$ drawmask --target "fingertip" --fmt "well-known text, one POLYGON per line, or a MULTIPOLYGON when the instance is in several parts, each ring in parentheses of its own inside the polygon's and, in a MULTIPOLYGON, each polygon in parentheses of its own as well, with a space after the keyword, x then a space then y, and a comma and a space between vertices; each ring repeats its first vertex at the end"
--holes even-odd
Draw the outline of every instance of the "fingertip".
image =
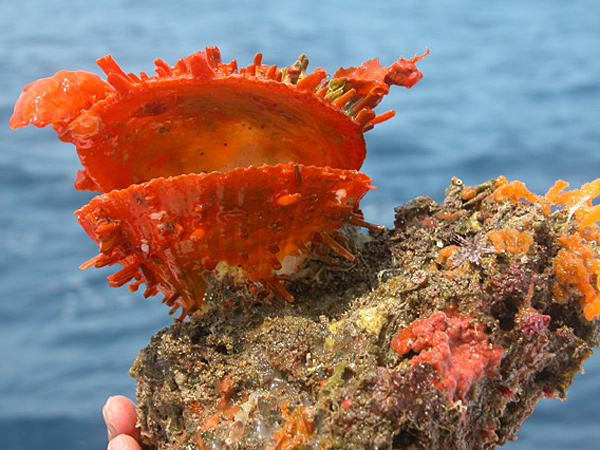
POLYGON ((102 410, 103 415, 107 428, 109 441, 121 434, 126 434, 136 439, 139 435, 139 430, 136 426, 136 404, 128 398, 120 395, 116 395, 108 398, 102 410))
POLYGON ((120 434, 115 437, 110 441, 108 445, 107 450, 141 450, 139 443, 131 436, 124 434, 120 434))
POLYGON ((108 398, 106 404, 109 405, 113 405, 117 404, 124 408, 125 408, 131 411, 135 412, 136 408, 136 405, 132 400, 125 396, 121 395, 115 395, 108 398))

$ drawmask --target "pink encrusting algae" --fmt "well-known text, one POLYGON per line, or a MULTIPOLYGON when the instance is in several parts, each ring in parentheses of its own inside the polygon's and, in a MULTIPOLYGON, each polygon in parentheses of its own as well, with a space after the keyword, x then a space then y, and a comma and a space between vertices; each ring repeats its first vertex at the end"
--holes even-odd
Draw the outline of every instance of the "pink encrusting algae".
POLYGON ((391 342, 392 349, 401 356, 413 351, 417 354, 409 359, 409 364, 414 365, 425 362, 431 364, 439 375, 439 379, 435 381, 434 385, 447 394, 449 401, 465 400, 470 387, 484 375, 493 375, 502 358, 502 347, 496 344, 490 344, 482 325, 464 314, 437 312, 426 318, 414 321, 406 328, 399 331, 391 342))

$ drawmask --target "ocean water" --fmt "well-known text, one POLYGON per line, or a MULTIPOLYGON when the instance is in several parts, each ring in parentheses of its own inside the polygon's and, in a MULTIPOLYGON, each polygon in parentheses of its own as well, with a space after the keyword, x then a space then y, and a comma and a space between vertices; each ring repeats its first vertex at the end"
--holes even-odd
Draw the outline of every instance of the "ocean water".
MULTIPOLYGON (((8 129, 8 118, 24 84, 62 69, 97 71, 94 60, 110 52, 127 72, 152 71, 154 58, 160 57, 170 63, 208 45, 219 45, 225 60, 235 58, 245 66, 259 50, 269 64, 287 65, 306 52, 313 68, 320 66, 332 71, 378 56, 384 64, 431 49, 430 55, 418 64, 425 77, 413 89, 395 88, 378 110, 396 109, 396 117, 368 132, 368 157, 363 169, 379 188, 364 199, 363 208, 368 221, 392 225, 393 207, 424 193, 440 201, 452 175, 472 185, 501 175, 525 181, 532 191, 543 193, 560 177, 577 187, 600 176, 600 3, 595 0, 454 1, 401 0, 361 1, 154 1, 11 1, 0 0, 0 242, 0 449, 101 449, 107 444, 100 410, 106 398, 117 393, 134 396, 134 382, 126 373, 137 353, 159 329, 172 323, 157 298, 147 300, 124 289, 109 289, 105 280, 110 271, 77 269, 78 265, 96 254, 95 246, 78 226, 72 212, 92 198, 90 193, 74 191, 72 184, 79 162, 72 146, 58 141, 52 129, 8 129)), ((516 441, 505 446, 511 449, 593 449, 600 437, 600 358, 596 354, 585 363, 586 374, 577 376, 566 401, 544 400, 526 421, 516 441)))

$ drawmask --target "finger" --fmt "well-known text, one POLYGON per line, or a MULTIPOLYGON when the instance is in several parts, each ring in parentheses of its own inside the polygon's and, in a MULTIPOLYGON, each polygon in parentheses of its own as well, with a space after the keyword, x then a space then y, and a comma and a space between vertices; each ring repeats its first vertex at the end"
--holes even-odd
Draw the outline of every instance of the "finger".
POLYGON ((141 448, 137 441, 132 437, 126 434, 122 434, 117 436, 110 441, 108 445, 107 450, 141 450, 141 448))
POLYGON ((120 395, 109 397, 102 411, 107 427, 109 441, 118 435, 125 434, 137 439, 139 435, 139 430, 136 426, 136 406, 131 400, 126 397, 120 395))

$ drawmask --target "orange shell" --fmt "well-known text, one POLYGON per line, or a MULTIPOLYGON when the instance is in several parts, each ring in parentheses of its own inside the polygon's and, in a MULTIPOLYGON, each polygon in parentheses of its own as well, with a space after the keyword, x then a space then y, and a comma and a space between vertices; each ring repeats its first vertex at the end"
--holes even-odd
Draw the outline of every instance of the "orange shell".
POLYGON ((101 253, 81 267, 98 267, 120 263, 125 268, 108 278, 112 286, 122 286, 135 278, 131 288, 136 289, 142 281, 147 285, 145 297, 162 292, 172 311, 182 307, 181 318, 202 307, 205 286, 204 275, 222 261, 232 266, 240 266, 248 278, 274 290, 289 301, 293 299, 278 281, 277 271, 286 256, 299 255, 317 234, 321 241, 342 255, 351 258, 350 254, 333 239, 331 233, 349 222, 367 227, 358 208, 359 201, 371 187, 369 177, 356 171, 304 166, 291 163, 283 165, 241 168, 224 173, 190 174, 167 178, 160 178, 95 197, 90 203, 77 211, 78 220, 93 240, 97 241, 101 253))
MULTIPOLYGON (((402 59, 388 67, 382 67, 375 59, 355 68, 341 69, 327 82, 325 70, 320 68, 309 74, 304 73, 309 60, 303 56, 293 65, 283 68, 262 64, 262 54, 257 54, 253 63, 239 70, 235 61, 223 64, 217 47, 209 47, 170 66, 161 60, 155 60, 157 76, 126 74, 109 55, 96 61, 107 75, 108 85, 102 93, 77 86, 59 87, 45 78, 28 86, 30 93, 19 98, 10 125, 16 127, 32 123, 40 126, 52 122, 61 140, 75 144, 84 169, 77 177, 76 188, 105 192, 156 178, 181 174, 231 170, 242 166, 295 162, 299 164, 358 170, 365 157, 364 131, 394 115, 392 110, 377 116, 372 110, 389 90, 389 85, 398 84, 410 87, 423 76, 414 65, 422 56, 407 60, 402 59), (68 108, 53 109, 53 103, 68 104, 64 97, 72 97, 68 108), (36 119, 42 114, 44 121, 36 119)), ((80 74, 77 78, 88 79, 80 74)))
POLYGON ((58 71, 54 76, 41 79, 26 85, 16 103, 14 113, 9 122, 12 129, 32 124, 38 127, 43 127, 52 123, 56 130, 60 130, 86 110, 115 91, 105 80, 95 74, 83 71, 58 71))

